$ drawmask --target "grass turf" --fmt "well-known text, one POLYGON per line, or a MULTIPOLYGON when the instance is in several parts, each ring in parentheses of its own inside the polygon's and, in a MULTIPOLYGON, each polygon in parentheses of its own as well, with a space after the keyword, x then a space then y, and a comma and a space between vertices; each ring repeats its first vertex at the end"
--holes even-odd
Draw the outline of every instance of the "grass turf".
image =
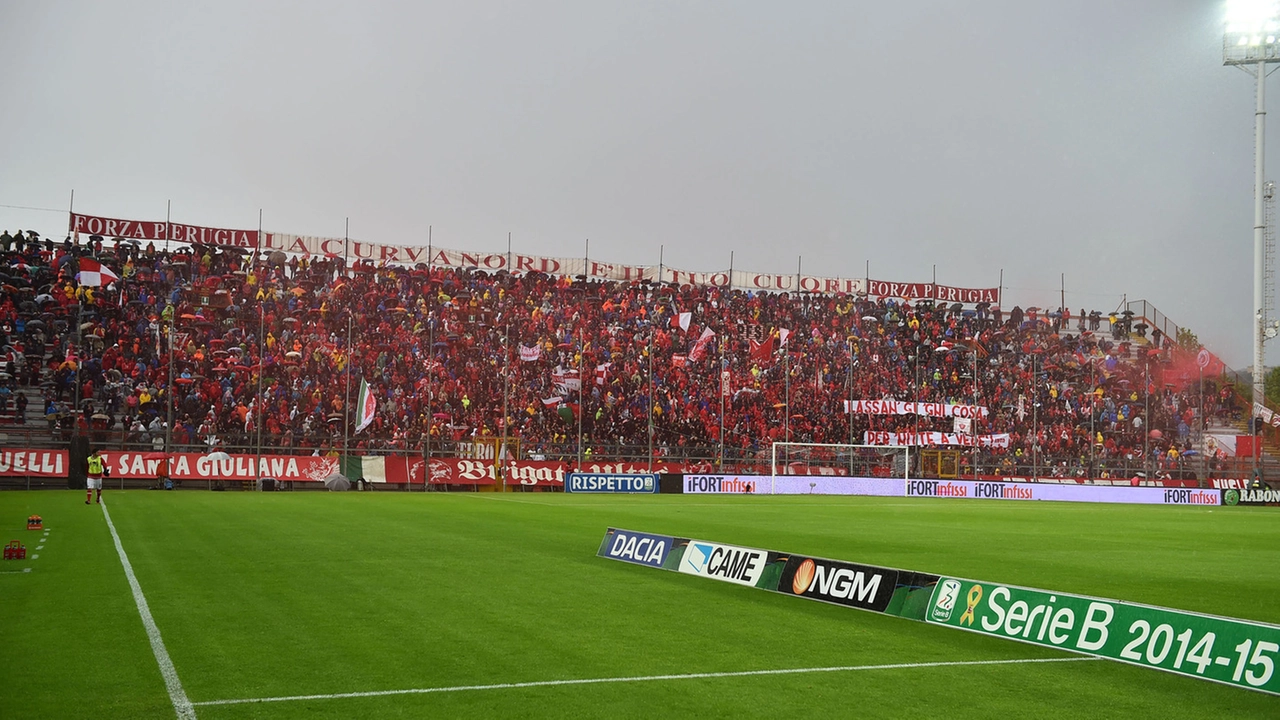
MULTIPOLYGON (((1280 514, 1266 508, 1161 507, 877 498, 346 493, 107 492, 111 514, 187 694, 195 701, 591 678, 809 667, 1060 657, 1065 653, 593 557, 607 525, 1136 601, 1279 623, 1280 514)), ((790 714, 985 717, 1001 714, 1047 717, 1275 717, 1280 699, 1104 660, 1064 663, 922 668, 581 685, 196 707, 199 718, 298 717, 774 717, 790 714)), ((0 564, 0 571, 32 567, 31 573, 0 575, 0 717, 171 717, 175 716, 101 512, 73 491, 0 492, 0 529, 32 546, 38 533, 24 530, 27 515, 42 514, 51 532, 38 559, 0 564)))

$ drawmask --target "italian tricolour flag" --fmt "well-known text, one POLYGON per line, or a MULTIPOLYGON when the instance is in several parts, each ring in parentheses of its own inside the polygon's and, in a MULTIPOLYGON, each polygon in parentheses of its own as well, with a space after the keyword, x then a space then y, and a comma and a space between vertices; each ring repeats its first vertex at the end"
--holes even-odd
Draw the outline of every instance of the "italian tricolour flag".
POLYGON ((358 415, 358 424, 354 432, 358 433, 373 421, 376 409, 376 399, 371 392, 368 384, 362 377, 356 408, 358 415))

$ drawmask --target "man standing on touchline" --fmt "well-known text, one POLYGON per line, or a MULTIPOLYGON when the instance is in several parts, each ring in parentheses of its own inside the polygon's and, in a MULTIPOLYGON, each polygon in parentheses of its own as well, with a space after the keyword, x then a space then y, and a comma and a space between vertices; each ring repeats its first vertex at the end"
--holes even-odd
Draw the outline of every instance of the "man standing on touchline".
POLYGON ((105 460, 101 457, 99 449, 94 449, 86 460, 87 468, 87 491, 85 504, 90 504, 96 489, 96 502, 101 503, 102 483, 102 478, 109 475, 105 460))

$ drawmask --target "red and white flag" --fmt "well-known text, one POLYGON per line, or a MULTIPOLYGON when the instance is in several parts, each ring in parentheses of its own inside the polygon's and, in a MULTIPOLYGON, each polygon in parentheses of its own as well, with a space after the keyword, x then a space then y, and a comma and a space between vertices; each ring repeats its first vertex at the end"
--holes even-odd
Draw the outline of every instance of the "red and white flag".
POLYGON ((106 286, 118 281, 120 277, 107 267, 95 260, 88 258, 81 258, 79 262, 79 271, 76 275, 77 282, 82 286, 97 287, 106 286))
POLYGON ((675 314, 672 318, 672 326, 687 332, 690 326, 692 314, 691 312, 681 312, 675 314))
POLYGON ((520 360, 523 362, 531 362, 539 360, 541 356, 541 345, 535 345, 531 347, 520 345, 519 349, 520 355, 520 360))
POLYGON ((706 349, 715 334, 709 327, 707 327, 694 345, 688 355, 689 361, 696 362, 700 360, 706 353, 706 349))
POLYGON ((611 363, 604 363, 604 364, 597 366, 595 372, 595 384, 601 386, 605 385, 607 381, 607 374, 611 363))
POLYGON ((560 396, 555 396, 541 399, 541 402, 545 408, 549 409, 558 407, 563 402, 563 398, 560 396))
POLYGON ((784 348, 787 344, 787 341, 791 331, 787 329, 779 329, 778 336, 780 341, 779 346, 784 348))
POLYGON ((358 422, 355 432, 358 433, 373 422, 376 410, 376 399, 370 390, 368 383, 362 378, 356 406, 358 417, 358 422))

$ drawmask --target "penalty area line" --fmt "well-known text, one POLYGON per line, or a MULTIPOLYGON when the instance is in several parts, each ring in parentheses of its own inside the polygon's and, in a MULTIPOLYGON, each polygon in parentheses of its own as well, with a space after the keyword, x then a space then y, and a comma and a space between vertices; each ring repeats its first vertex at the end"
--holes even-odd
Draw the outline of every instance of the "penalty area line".
POLYGON ((1032 658, 999 660, 953 661, 776 669, 635 676, 553 680, 479 685, 470 685, 373 691, 217 700, 193 702, 192 706, 208 706, 358 698, 455 692, 478 691, 581 685, 725 678, 822 673, 949 667, 982 666, 1094 661, 1099 659, 1094 657, 1066 657, 1062 658, 1032 658))

